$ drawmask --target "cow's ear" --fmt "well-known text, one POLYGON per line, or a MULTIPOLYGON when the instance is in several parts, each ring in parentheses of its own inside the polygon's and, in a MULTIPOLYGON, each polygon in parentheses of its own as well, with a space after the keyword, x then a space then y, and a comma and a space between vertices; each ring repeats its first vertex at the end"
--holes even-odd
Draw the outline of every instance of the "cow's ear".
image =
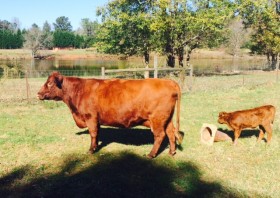
POLYGON ((62 87, 63 80, 63 76, 59 73, 58 72, 55 76, 55 82, 58 88, 61 89, 62 87))

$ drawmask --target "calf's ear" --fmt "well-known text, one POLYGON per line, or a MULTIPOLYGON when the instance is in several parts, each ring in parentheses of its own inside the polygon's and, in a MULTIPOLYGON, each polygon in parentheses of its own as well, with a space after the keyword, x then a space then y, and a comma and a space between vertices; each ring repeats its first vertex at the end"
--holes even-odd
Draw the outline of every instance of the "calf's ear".
POLYGON ((219 115, 219 117, 224 116, 226 112, 220 112, 219 115))

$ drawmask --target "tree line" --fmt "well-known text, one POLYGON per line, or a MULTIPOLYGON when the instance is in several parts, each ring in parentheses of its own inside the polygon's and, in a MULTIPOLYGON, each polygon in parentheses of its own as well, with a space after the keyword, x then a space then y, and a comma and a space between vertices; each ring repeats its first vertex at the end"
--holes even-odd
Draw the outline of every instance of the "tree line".
POLYGON ((0 21, 0 49, 9 49, 26 48, 32 50, 32 56, 35 57, 39 49, 51 49, 56 47, 59 48, 85 48, 92 47, 94 43, 95 33, 99 24, 95 21, 91 21, 87 18, 81 20, 81 28, 73 32, 71 23, 67 17, 62 16, 57 18, 55 23, 53 23, 54 30, 52 30, 51 24, 46 21, 41 29, 37 24, 32 24, 31 28, 21 30, 18 28, 18 24, 7 21, 6 20, 0 21))
POLYGON ((138 55, 144 57, 147 64, 149 63, 149 58, 152 51, 167 56, 167 66, 174 67, 176 57, 181 66, 188 62, 191 54, 194 49, 204 47, 217 47, 222 46, 227 48, 229 53, 234 56, 238 55, 241 47, 245 47, 251 49, 252 53, 265 54, 273 67, 279 60, 280 44, 280 0, 164 0, 111 0, 104 6, 98 9, 97 14, 101 19, 101 22, 93 21, 86 19, 81 19, 81 28, 73 32, 70 21, 64 16, 57 18, 55 23, 53 23, 54 31, 51 26, 47 21, 41 30, 35 23, 29 30, 19 30, 11 23, 7 25, 7 21, 0 21, 0 29, 2 33, 0 37, 2 41, 0 48, 17 48, 24 47, 32 49, 34 55, 40 49, 50 49, 54 47, 66 47, 81 48, 94 47, 100 52, 112 54, 123 54, 127 56, 138 55), (17 45, 10 43, 17 42, 17 45))

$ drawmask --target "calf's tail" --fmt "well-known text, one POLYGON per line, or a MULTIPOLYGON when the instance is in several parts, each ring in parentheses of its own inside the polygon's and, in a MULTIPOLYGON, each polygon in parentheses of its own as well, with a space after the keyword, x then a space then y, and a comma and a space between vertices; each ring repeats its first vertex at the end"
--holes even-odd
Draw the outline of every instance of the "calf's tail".
POLYGON ((275 123, 274 122, 276 112, 276 108, 273 106, 272 110, 272 114, 273 116, 272 117, 271 124, 275 123))

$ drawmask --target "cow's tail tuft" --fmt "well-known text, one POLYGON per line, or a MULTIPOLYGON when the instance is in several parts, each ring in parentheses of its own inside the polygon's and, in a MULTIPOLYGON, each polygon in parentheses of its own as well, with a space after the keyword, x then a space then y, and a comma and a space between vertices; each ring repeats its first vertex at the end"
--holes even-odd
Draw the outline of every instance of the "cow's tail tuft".
POLYGON ((183 136, 181 135, 179 131, 176 130, 175 135, 176 138, 179 145, 181 145, 183 140, 183 136))

